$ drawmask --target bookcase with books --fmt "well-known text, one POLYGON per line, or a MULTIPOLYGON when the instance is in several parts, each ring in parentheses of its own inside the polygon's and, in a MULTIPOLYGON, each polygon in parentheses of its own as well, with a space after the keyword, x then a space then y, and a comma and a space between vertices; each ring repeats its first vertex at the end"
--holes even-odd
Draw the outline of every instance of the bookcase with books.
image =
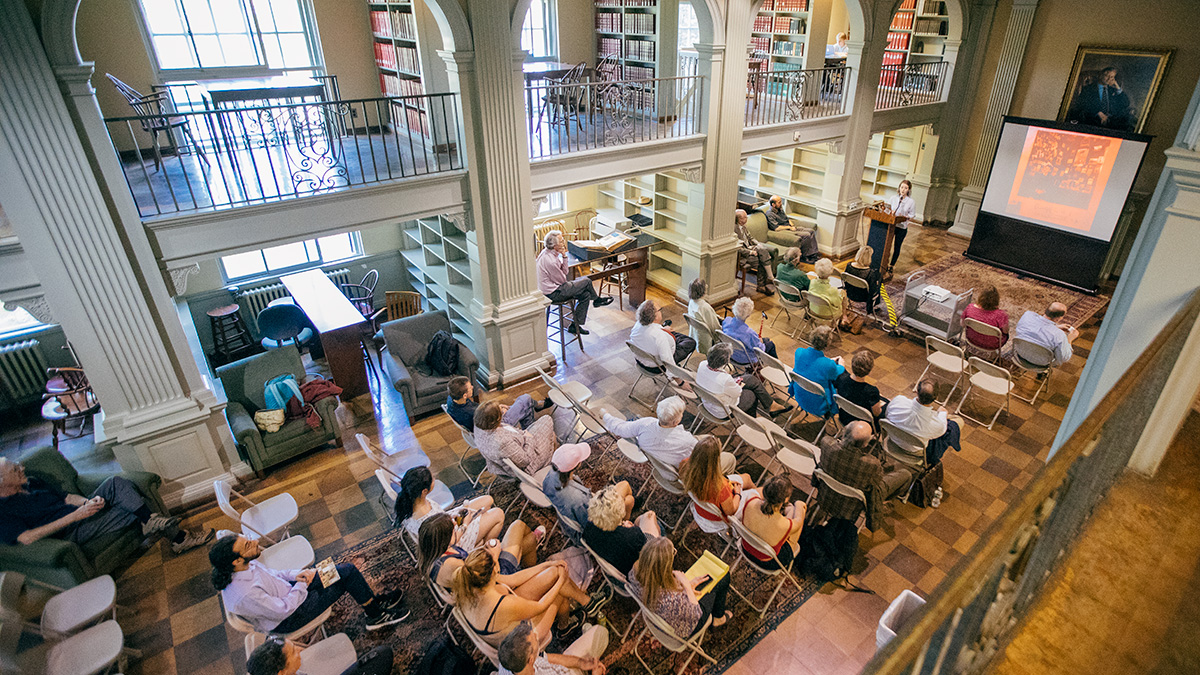
POLYGON ((770 152, 748 158, 742 169, 739 181, 739 190, 743 198, 752 196, 758 201, 766 202, 771 196, 778 195, 784 198, 784 211, 798 216, 806 227, 817 228, 817 207, 824 199, 825 184, 829 158, 828 143, 819 143, 770 152))
POLYGON ((480 278, 478 249, 474 234, 463 233, 444 214, 401 222, 402 240, 401 253, 412 289, 425 298, 426 306, 435 310, 445 310, 451 322, 453 335, 474 351, 476 335, 482 335, 480 326, 469 310, 475 292, 476 280, 480 278))
MULTIPOLYGON (((676 76, 678 53, 676 43, 678 28, 678 0, 594 0, 595 24, 597 39, 597 63, 608 57, 613 57, 613 65, 604 72, 605 77, 620 80, 643 80, 676 76)), ((674 106, 675 87, 664 84, 658 87, 657 96, 649 95, 651 87, 646 84, 647 95, 643 96, 644 113, 665 117, 672 113, 674 106)))
POLYGON ((763 71, 804 70, 809 59, 824 57, 824 44, 809 48, 810 5, 813 0, 766 0, 752 23, 751 50, 751 62, 761 62, 758 68, 763 71), (810 49, 820 49, 820 54, 809 54, 810 49))
MULTIPOLYGON (((886 39, 887 45, 883 59, 883 66, 901 66, 907 63, 931 62, 942 58, 948 31, 949 18, 946 9, 945 0, 905 0, 893 17, 886 39)), ((898 80, 897 72, 885 70, 881 76, 881 86, 895 86, 898 80)))
MULTIPOLYGON (((416 0, 389 0, 385 1, 368 1, 368 6, 376 64, 378 68, 381 94, 388 97, 423 96, 425 91, 423 78, 422 57, 418 39, 419 32, 416 0)), ((423 99, 402 99, 391 102, 393 124, 417 134, 429 136, 429 122, 423 99)))
POLYGON ((918 151, 923 140, 924 127, 912 127, 873 134, 869 142, 860 193, 862 200, 868 204, 894 196, 901 180, 914 173, 918 151))

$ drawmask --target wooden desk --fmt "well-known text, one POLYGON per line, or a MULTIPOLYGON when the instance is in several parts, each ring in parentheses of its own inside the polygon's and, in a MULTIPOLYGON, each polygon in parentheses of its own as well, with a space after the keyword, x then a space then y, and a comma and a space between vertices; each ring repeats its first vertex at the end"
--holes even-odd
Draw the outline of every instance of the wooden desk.
POLYGON ((363 326, 367 321, 333 282, 321 270, 317 269, 281 277, 281 281, 312 322, 319 334, 332 377, 343 390, 342 399, 347 400, 370 392, 362 351, 363 326))
POLYGON ((641 245, 637 247, 588 260, 581 260, 573 256, 568 256, 568 265, 572 278, 586 277, 594 281, 624 273, 627 273, 627 298, 634 309, 646 299, 647 274, 650 245, 641 245), (625 262, 604 268, 607 263, 617 263, 617 256, 625 256, 625 262))

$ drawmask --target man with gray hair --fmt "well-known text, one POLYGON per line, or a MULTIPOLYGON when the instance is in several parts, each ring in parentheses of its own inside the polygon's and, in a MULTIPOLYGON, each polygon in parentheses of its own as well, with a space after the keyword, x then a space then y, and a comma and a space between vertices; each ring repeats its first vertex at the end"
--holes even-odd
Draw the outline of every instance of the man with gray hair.
MULTIPOLYGON (((680 364, 696 349, 696 341, 689 336, 666 330, 663 325, 661 309, 651 300, 646 300, 637 308, 637 320, 630 332, 630 343, 639 349, 657 358, 662 363, 680 364)), ((664 368, 638 360, 647 370, 662 373, 664 368)))
POLYGON ((586 320, 588 311, 591 306, 600 307, 614 302, 612 297, 600 297, 589 278, 570 279, 567 261, 567 245, 565 236, 558 230, 552 230, 546 234, 543 243, 544 247, 537 259, 537 276, 539 290, 555 303, 571 300, 576 301, 573 313, 573 321, 567 330, 572 333, 583 335, 590 333, 582 327, 586 320))
MULTIPOLYGON (((657 405, 657 417, 645 417, 629 421, 613 415, 602 409, 604 426, 618 437, 634 440, 642 451, 665 464, 677 469, 690 456, 698 439, 681 425, 687 405, 679 396, 663 398, 657 405)), ((731 453, 721 452, 722 471, 726 473, 732 472, 736 464, 736 458, 731 453)))
MULTIPOLYGON (((867 528, 874 531, 878 525, 877 518, 884 501, 903 496, 915 477, 913 470, 900 466, 884 465, 880 458, 870 451, 874 438, 871 426, 864 421, 854 421, 847 425, 839 437, 825 437, 821 442, 820 468, 840 482, 863 491, 867 497, 867 528)), ((863 508, 863 503, 820 486, 818 490, 817 503, 832 519, 854 522, 863 508)))
POLYGON ((794 243, 787 244, 801 249, 804 262, 814 262, 819 256, 818 244, 814 230, 795 226, 784 209, 784 200, 780 195, 770 197, 768 208, 764 210, 770 232, 793 232, 797 235, 794 243))
POLYGON ((777 261, 778 252, 776 248, 757 241, 747 229, 748 215, 745 210, 739 209, 735 211, 735 221, 734 232, 738 239, 740 247, 738 251, 739 263, 754 266, 756 270, 757 291, 766 295, 774 295, 774 272, 777 261))

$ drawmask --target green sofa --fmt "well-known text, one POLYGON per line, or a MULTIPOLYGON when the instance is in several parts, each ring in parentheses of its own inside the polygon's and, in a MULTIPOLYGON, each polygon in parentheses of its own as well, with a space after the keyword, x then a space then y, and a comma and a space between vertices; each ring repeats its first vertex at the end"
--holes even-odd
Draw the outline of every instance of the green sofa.
MULTIPOLYGON (((140 527, 135 525, 124 530, 99 537, 82 546, 70 541, 52 538, 44 538, 28 545, 0 546, 0 570, 18 572, 52 585, 69 588, 100 575, 108 574, 123 563, 128 562, 144 540, 140 527)), ((34 476, 56 485, 65 492, 88 496, 106 479, 114 475, 129 479, 144 497, 150 510, 156 513, 167 513, 166 508, 159 494, 162 478, 157 474, 139 471, 126 471, 113 474, 103 473, 78 473, 68 460, 52 447, 44 447, 31 453, 20 460, 29 476, 34 476)))
MULTIPOLYGON (((788 247, 794 246, 797 236, 796 232, 784 231, 770 231, 767 225, 766 217, 763 211, 756 209, 748 213, 747 229, 758 242, 767 244, 778 250, 779 260, 788 247)), ((792 224, 798 228, 805 229, 814 229, 811 224, 806 222, 798 216, 793 214, 788 214, 792 224)))
POLYGON ((264 384, 275 377, 289 373, 295 375, 297 382, 302 382, 306 375, 298 350, 289 345, 237 361, 217 368, 216 373, 224 388, 227 399, 226 417, 241 451, 256 473, 261 477, 264 469, 332 441, 340 442, 341 431, 334 414, 339 400, 335 397, 326 397, 313 404, 323 421, 318 429, 311 429, 304 419, 289 420, 276 432, 264 432, 258 429, 253 418, 254 413, 265 407, 264 384))

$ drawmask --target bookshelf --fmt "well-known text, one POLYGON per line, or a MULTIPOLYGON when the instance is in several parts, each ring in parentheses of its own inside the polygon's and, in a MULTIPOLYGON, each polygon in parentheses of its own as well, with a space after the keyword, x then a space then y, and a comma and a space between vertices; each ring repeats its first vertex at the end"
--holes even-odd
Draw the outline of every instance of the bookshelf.
POLYGON ((479 278, 478 248, 474 239, 456 228, 447 217, 439 215, 401 222, 402 240, 401 254, 411 287, 425 298, 428 307, 446 311, 450 319, 454 336, 474 351, 475 337, 481 330, 476 319, 471 316, 469 309, 475 290, 475 280, 479 278))
POLYGON ((739 181, 740 193, 754 195, 759 201, 765 201, 775 194, 785 198, 784 210, 799 217, 807 227, 817 228, 817 207, 824 199, 825 184, 829 158, 828 143, 796 147, 762 154, 748 158, 742 169, 739 181))
POLYGON ((864 166, 860 194, 864 202, 871 203, 894 196, 901 180, 914 173, 916 158, 923 139, 924 127, 913 127, 874 134, 869 141, 866 161, 864 166))
POLYGON ((809 27, 811 23, 810 8, 811 0, 766 0, 753 22, 750 47, 756 55, 750 62, 760 62, 762 71, 801 70, 806 68, 806 58, 824 58, 824 42, 814 47, 821 51, 818 55, 809 55, 810 48, 809 27))
MULTIPOLYGON (((605 75, 620 80, 650 79, 676 76, 678 53, 676 42, 678 29, 678 0, 594 0, 595 26, 597 41, 597 62, 609 56, 615 59, 612 69, 605 75)), ((660 86, 653 110, 662 118, 673 108, 674 87, 660 86)))
POLYGON ((674 294, 682 288, 683 278, 693 278, 699 265, 698 257, 688 251, 687 240, 699 240, 704 199, 704 185, 687 181, 679 171, 670 171, 616 180, 600 184, 597 189, 597 225, 593 236, 602 236, 615 229, 626 230, 633 224, 629 217, 638 213, 652 220, 652 228, 642 230, 658 239, 651 251, 647 277, 650 282, 674 294))
MULTIPOLYGON (((381 95, 391 97, 420 96, 426 93, 423 62, 425 56, 419 46, 422 19, 418 12, 419 8, 413 0, 382 1, 368 1, 369 20, 379 78, 381 95)), ((428 116, 423 99, 392 100, 391 111, 393 123, 426 136, 430 134, 428 116)))
MULTIPOLYGON (((883 59, 883 66, 934 61, 942 59, 948 34, 949 22, 945 0, 905 0, 894 16, 886 37, 887 45, 883 59)), ((885 72, 881 80, 882 86, 894 85, 895 74, 885 72)))

